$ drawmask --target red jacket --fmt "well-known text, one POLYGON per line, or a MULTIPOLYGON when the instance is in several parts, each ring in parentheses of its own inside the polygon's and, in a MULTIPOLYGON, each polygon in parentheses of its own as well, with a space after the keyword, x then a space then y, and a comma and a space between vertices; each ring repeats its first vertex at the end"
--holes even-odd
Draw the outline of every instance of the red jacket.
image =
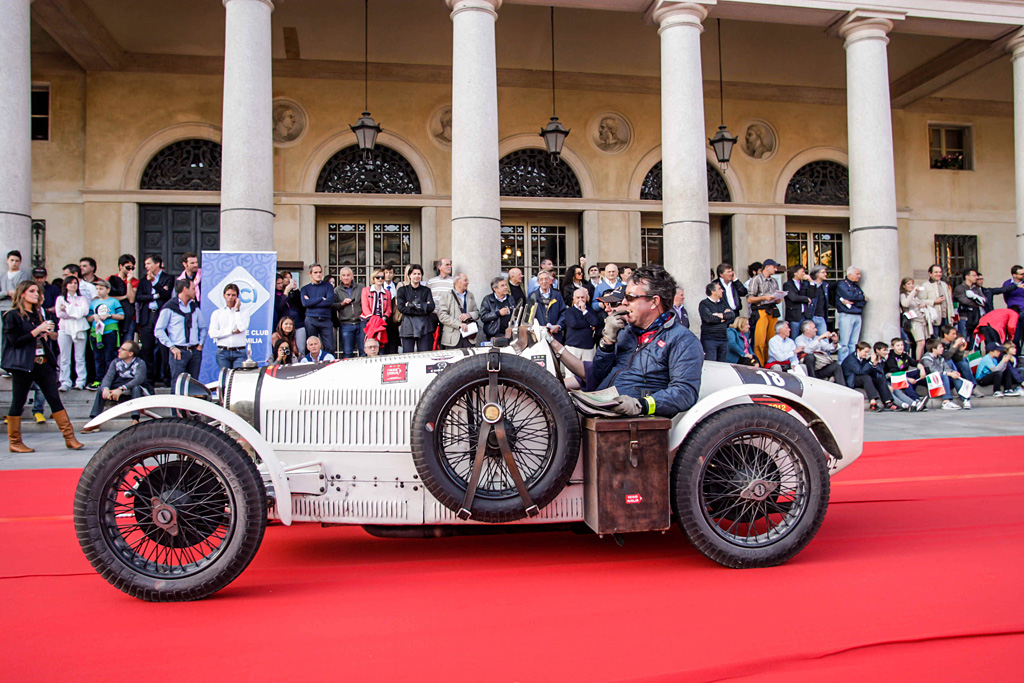
POLYGON ((1007 338, 1011 339, 1014 337, 1018 321, 1018 314, 1013 310, 1006 308, 992 310, 980 318, 975 331, 979 334, 978 328, 984 326, 988 326, 998 333, 1001 342, 1005 342, 1007 338))
POLYGON ((366 320, 373 314, 374 296, 378 294, 383 295, 382 310, 382 317, 386 320, 390 318, 392 307, 392 302, 390 294, 386 288, 377 293, 371 287, 367 286, 362 289, 361 298, 361 319, 366 320))
POLYGON ((365 334, 366 338, 375 338, 382 346, 388 342, 388 339, 386 330, 387 326, 386 319, 376 316, 371 316, 366 323, 365 334))

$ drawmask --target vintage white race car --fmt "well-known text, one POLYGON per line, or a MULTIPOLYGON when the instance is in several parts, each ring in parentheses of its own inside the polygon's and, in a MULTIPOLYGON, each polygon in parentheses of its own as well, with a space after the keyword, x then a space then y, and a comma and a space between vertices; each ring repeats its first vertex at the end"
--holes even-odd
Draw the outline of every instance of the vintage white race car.
MULTIPOLYGON (((96 453, 83 472, 75 497, 75 522, 79 541, 89 561, 108 582, 132 596, 151 601, 191 600, 208 596, 233 581, 257 554, 268 521, 358 525, 379 536, 436 536, 507 529, 511 525, 590 523, 594 506, 581 454, 581 421, 542 330, 523 321, 511 346, 417 353, 323 363, 225 371, 210 388, 182 375, 172 395, 147 396, 113 407, 88 424, 96 425, 137 410, 173 409, 175 417, 148 420, 117 433, 96 453)), ((852 463, 862 451, 864 398, 857 392, 825 381, 721 363, 704 363, 699 402, 672 420, 660 499, 666 527, 671 515, 692 543, 709 558, 732 568, 778 565, 796 555, 818 531, 829 501, 829 476, 852 463)), ((630 493, 636 514, 647 502, 630 493)))

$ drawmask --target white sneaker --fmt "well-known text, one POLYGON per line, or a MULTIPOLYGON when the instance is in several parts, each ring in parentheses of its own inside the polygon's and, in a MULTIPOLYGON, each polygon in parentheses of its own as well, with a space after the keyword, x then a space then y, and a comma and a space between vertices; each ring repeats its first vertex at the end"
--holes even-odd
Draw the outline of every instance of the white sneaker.
POLYGON ((1001 391, 994 391, 992 395, 993 398, 1000 398, 1004 396, 1004 393, 1001 391))
POLYGON ((900 403, 899 406, 901 411, 908 411, 911 409, 911 405, 906 403, 900 403))
POLYGON ((66 392, 71 388, 71 384, 61 384, 59 388, 60 393, 61 392, 66 392))
POLYGON ((961 410, 960 406, 959 406, 951 400, 944 400, 941 407, 942 410, 950 410, 954 411, 961 410))
POLYGON ((1003 395, 1007 397, 1014 397, 1024 395, 1021 389, 1015 389, 1017 388, 1006 391, 1003 395))
POLYGON ((969 399, 964 399, 963 402, 963 409, 966 410, 970 410, 973 408, 969 399))
POLYGON ((929 397, 923 397, 916 403, 914 409, 918 412, 924 412, 928 410, 929 397))

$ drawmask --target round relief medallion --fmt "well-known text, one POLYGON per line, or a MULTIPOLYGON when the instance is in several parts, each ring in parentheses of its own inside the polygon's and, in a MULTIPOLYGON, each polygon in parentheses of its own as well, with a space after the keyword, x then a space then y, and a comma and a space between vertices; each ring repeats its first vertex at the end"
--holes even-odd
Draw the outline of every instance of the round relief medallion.
POLYGON ((778 134, 772 125, 766 121, 754 118, 743 125, 737 146, 741 148, 748 157, 755 160, 767 160, 774 155, 778 147, 778 134))
POLYGON ((274 145, 278 147, 287 147, 296 143, 304 134, 308 126, 308 117, 305 111, 298 103, 286 98, 274 98, 272 112, 273 136, 274 145))
POLYGON ((593 118, 588 128, 588 136, 593 144, 598 150, 610 154, 617 154, 628 148, 633 138, 632 126, 624 116, 616 112, 604 112, 593 118))
POLYGON ((433 141, 440 146, 446 148, 450 148, 452 143, 452 108, 450 104, 445 104, 435 109, 431 114, 428 120, 428 134, 433 141))

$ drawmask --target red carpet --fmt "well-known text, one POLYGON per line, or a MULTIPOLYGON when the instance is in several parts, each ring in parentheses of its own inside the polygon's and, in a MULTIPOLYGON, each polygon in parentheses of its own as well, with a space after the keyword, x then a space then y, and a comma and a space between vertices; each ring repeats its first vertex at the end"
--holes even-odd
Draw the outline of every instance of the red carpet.
POLYGON ((859 462, 834 480, 832 504, 819 535, 802 554, 782 568, 731 571, 704 560, 678 532, 627 537, 625 548, 595 536, 555 533, 428 540, 382 540, 350 528, 270 527, 256 560, 236 582, 210 600, 184 604, 149 604, 124 596, 95 575, 78 548, 70 516, 77 471, 0 471, 0 602, 2 609, 0 669, 3 680, 96 680, 129 677, 133 680, 602 681, 827 680, 1020 681, 1019 653, 1024 650, 1024 436, 985 439, 871 443, 859 462))

